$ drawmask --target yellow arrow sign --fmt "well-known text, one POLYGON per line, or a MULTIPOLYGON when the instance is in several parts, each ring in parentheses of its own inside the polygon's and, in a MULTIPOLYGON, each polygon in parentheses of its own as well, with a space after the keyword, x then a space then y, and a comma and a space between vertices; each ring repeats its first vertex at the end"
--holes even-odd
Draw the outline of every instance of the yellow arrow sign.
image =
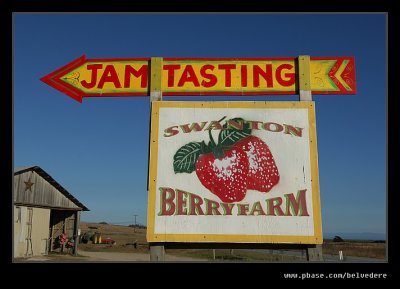
MULTIPOLYGON (((296 58, 243 58, 237 59, 215 58, 163 58, 162 91, 164 96, 173 95, 251 95, 274 94, 294 94, 298 92, 297 79, 296 58)), ((143 96, 149 94, 149 69, 150 58, 118 59, 87 59, 83 56, 42 78, 44 82, 81 102, 83 97, 120 96, 143 96)), ((311 89, 314 94, 354 94, 356 90, 354 57, 319 57, 310 59, 310 69, 311 89)))

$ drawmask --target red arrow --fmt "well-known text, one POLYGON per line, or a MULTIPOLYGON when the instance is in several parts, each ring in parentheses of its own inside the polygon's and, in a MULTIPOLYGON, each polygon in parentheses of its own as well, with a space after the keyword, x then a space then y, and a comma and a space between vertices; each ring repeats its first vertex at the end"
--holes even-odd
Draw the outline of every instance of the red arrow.
POLYGON ((337 91, 318 91, 318 94, 356 94, 355 67, 355 62, 354 57, 316 57, 311 60, 330 60, 335 59, 336 63, 332 66, 328 73, 328 77, 331 79, 334 84, 338 89, 337 91))
MULTIPOLYGON (((86 92, 82 86, 82 90, 70 84, 73 83, 79 83, 81 86, 80 76, 79 72, 72 72, 80 67, 86 70, 90 63, 100 63, 106 67, 109 63, 111 67, 113 62, 123 61, 142 62, 146 62, 146 67, 149 60, 149 58, 132 58, 94 59, 87 59, 85 55, 84 55, 49 74, 41 78, 42 81, 81 103, 84 96, 85 97, 99 97, 132 96, 148 96, 148 87, 141 88, 141 90, 114 92, 107 91, 93 92, 86 92)), ((107 73, 106 78, 109 77, 107 73)), ((146 76, 146 82, 147 80, 147 74, 146 76)))
POLYGON ((73 61, 51 73, 41 78, 40 80, 62 92, 81 103, 84 95, 82 91, 61 80, 61 77, 67 74, 82 65, 86 63, 86 56, 84 55, 73 61))
MULTIPOLYGON (((353 93, 356 93, 356 87, 355 68, 355 62, 354 57, 349 57, 348 60, 347 64, 344 68, 340 75, 340 76, 350 89, 353 93)), ((348 88, 345 89, 348 90, 348 88)))

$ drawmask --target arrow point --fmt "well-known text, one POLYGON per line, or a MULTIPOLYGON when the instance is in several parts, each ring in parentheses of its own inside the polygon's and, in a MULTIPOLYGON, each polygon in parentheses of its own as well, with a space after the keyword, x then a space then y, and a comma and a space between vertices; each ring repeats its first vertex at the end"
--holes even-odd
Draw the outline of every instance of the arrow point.
POLYGON ((80 103, 82 103, 83 99, 83 95, 75 95, 75 96, 71 94, 70 96, 69 94, 69 96, 80 103))
POLYGON ((87 56, 83 55, 78 58, 49 74, 40 78, 40 80, 52 87, 69 96, 78 102, 82 103, 83 96, 82 92, 77 89, 72 87, 68 84, 60 80, 61 77, 70 71, 80 66, 86 62, 86 57, 87 56))
POLYGON ((45 83, 49 85, 50 85, 50 83, 49 79, 51 75, 52 74, 48 74, 48 75, 41 77, 40 80, 45 83))

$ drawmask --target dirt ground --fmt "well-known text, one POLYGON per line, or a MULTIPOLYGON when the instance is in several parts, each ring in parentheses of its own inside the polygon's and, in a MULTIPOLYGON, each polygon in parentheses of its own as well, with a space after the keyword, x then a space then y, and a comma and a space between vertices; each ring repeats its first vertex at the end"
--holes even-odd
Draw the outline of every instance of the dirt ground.
MULTIPOLYGON (((103 241, 109 239, 115 241, 114 244, 95 244, 91 241, 84 243, 82 242, 78 244, 78 253, 76 257, 68 253, 71 252, 57 253, 49 253, 48 255, 29 258, 20 258, 15 260, 15 262, 91 262, 150 262, 150 255, 149 246, 146 240, 146 229, 117 225, 81 222, 80 225, 81 236, 87 232, 98 233, 103 241)), ((207 259, 195 258, 188 256, 178 256, 167 252, 165 255, 165 262, 186 262, 207 261, 207 259)))
MULTIPOLYGON (((113 244, 94 244, 90 240, 87 244, 81 243, 78 246, 78 254, 81 261, 87 261, 122 262, 137 261, 141 262, 150 261, 150 257, 149 246, 146 240, 146 229, 117 225, 81 222, 80 226, 81 234, 91 231, 100 234, 103 241, 109 239, 110 239, 116 242, 113 244)), ((207 261, 204 259, 194 258, 186 256, 177 256, 172 254, 166 253, 165 257, 165 261, 207 261)))
MULTIPOLYGON (((112 262, 150 262, 150 255, 145 253, 115 252, 94 252, 82 251, 78 251, 78 256, 74 256, 67 254, 50 254, 46 256, 38 257, 26 258, 17 259, 16 262, 54 262, 59 263, 70 262, 74 263, 97 262, 103 263, 112 262)), ((166 254, 165 257, 165 262, 203 262, 208 260, 181 256, 177 256, 166 254)))

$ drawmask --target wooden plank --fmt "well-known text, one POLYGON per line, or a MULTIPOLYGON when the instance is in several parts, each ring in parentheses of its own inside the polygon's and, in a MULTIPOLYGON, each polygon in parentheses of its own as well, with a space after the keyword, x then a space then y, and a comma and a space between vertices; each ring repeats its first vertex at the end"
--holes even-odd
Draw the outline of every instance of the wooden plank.
POLYGON ((163 58, 156 57, 152 57, 154 58, 151 58, 151 62, 150 83, 150 101, 158 100, 162 100, 162 72, 163 58))
MULTIPOLYGON (((164 80, 162 88, 164 95, 214 95, 236 95, 297 94, 299 89, 298 84, 294 77, 298 72, 296 65, 297 60, 293 57, 281 57, 277 58, 164 58, 163 76, 164 80), (231 80, 229 87, 225 81, 228 70, 231 80), (205 73, 210 65, 215 68, 205 73), (187 80, 189 75, 191 80, 187 80)), ((147 96, 149 87, 147 79, 149 58, 105 58, 87 59, 83 56, 41 78, 42 81, 79 102, 85 97, 147 96), (112 69, 117 76, 116 81, 110 81, 109 86, 87 84, 93 79, 95 83, 100 83, 104 77, 107 77, 108 70, 103 68, 95 71, 90 69, 91 63, 112 69), (136 76, 131 79, 131 70, 126 69, 127 65, 137 71, 136 76), (122 87, 120 83, 128 78, 132 81, 122 87)), ((355 69, 354 57, 343 56, 341 57, 312 57, 310 67, 313 76, 317 76, 318 80, 311 83, 312 91, 319 94, 355 94, 356 90, 355 69), (347 72, 342 75, 343 70, 347 72)))
MULTIPOLYGON (((155 58, 151 58, 150 85, 150 103, 153 101, 158 101, 162 100, 162 72, 163 58, 153 57, 155 58)), ((165 261, 165 249, 163 243, 150 243, 150 261, 165 261)))
POLYGON ((311 85, 310 70, 310 56, 306 55, 302 55, 298 57, 299 75, 299 87, 300 101, 312 101, 311 85))

